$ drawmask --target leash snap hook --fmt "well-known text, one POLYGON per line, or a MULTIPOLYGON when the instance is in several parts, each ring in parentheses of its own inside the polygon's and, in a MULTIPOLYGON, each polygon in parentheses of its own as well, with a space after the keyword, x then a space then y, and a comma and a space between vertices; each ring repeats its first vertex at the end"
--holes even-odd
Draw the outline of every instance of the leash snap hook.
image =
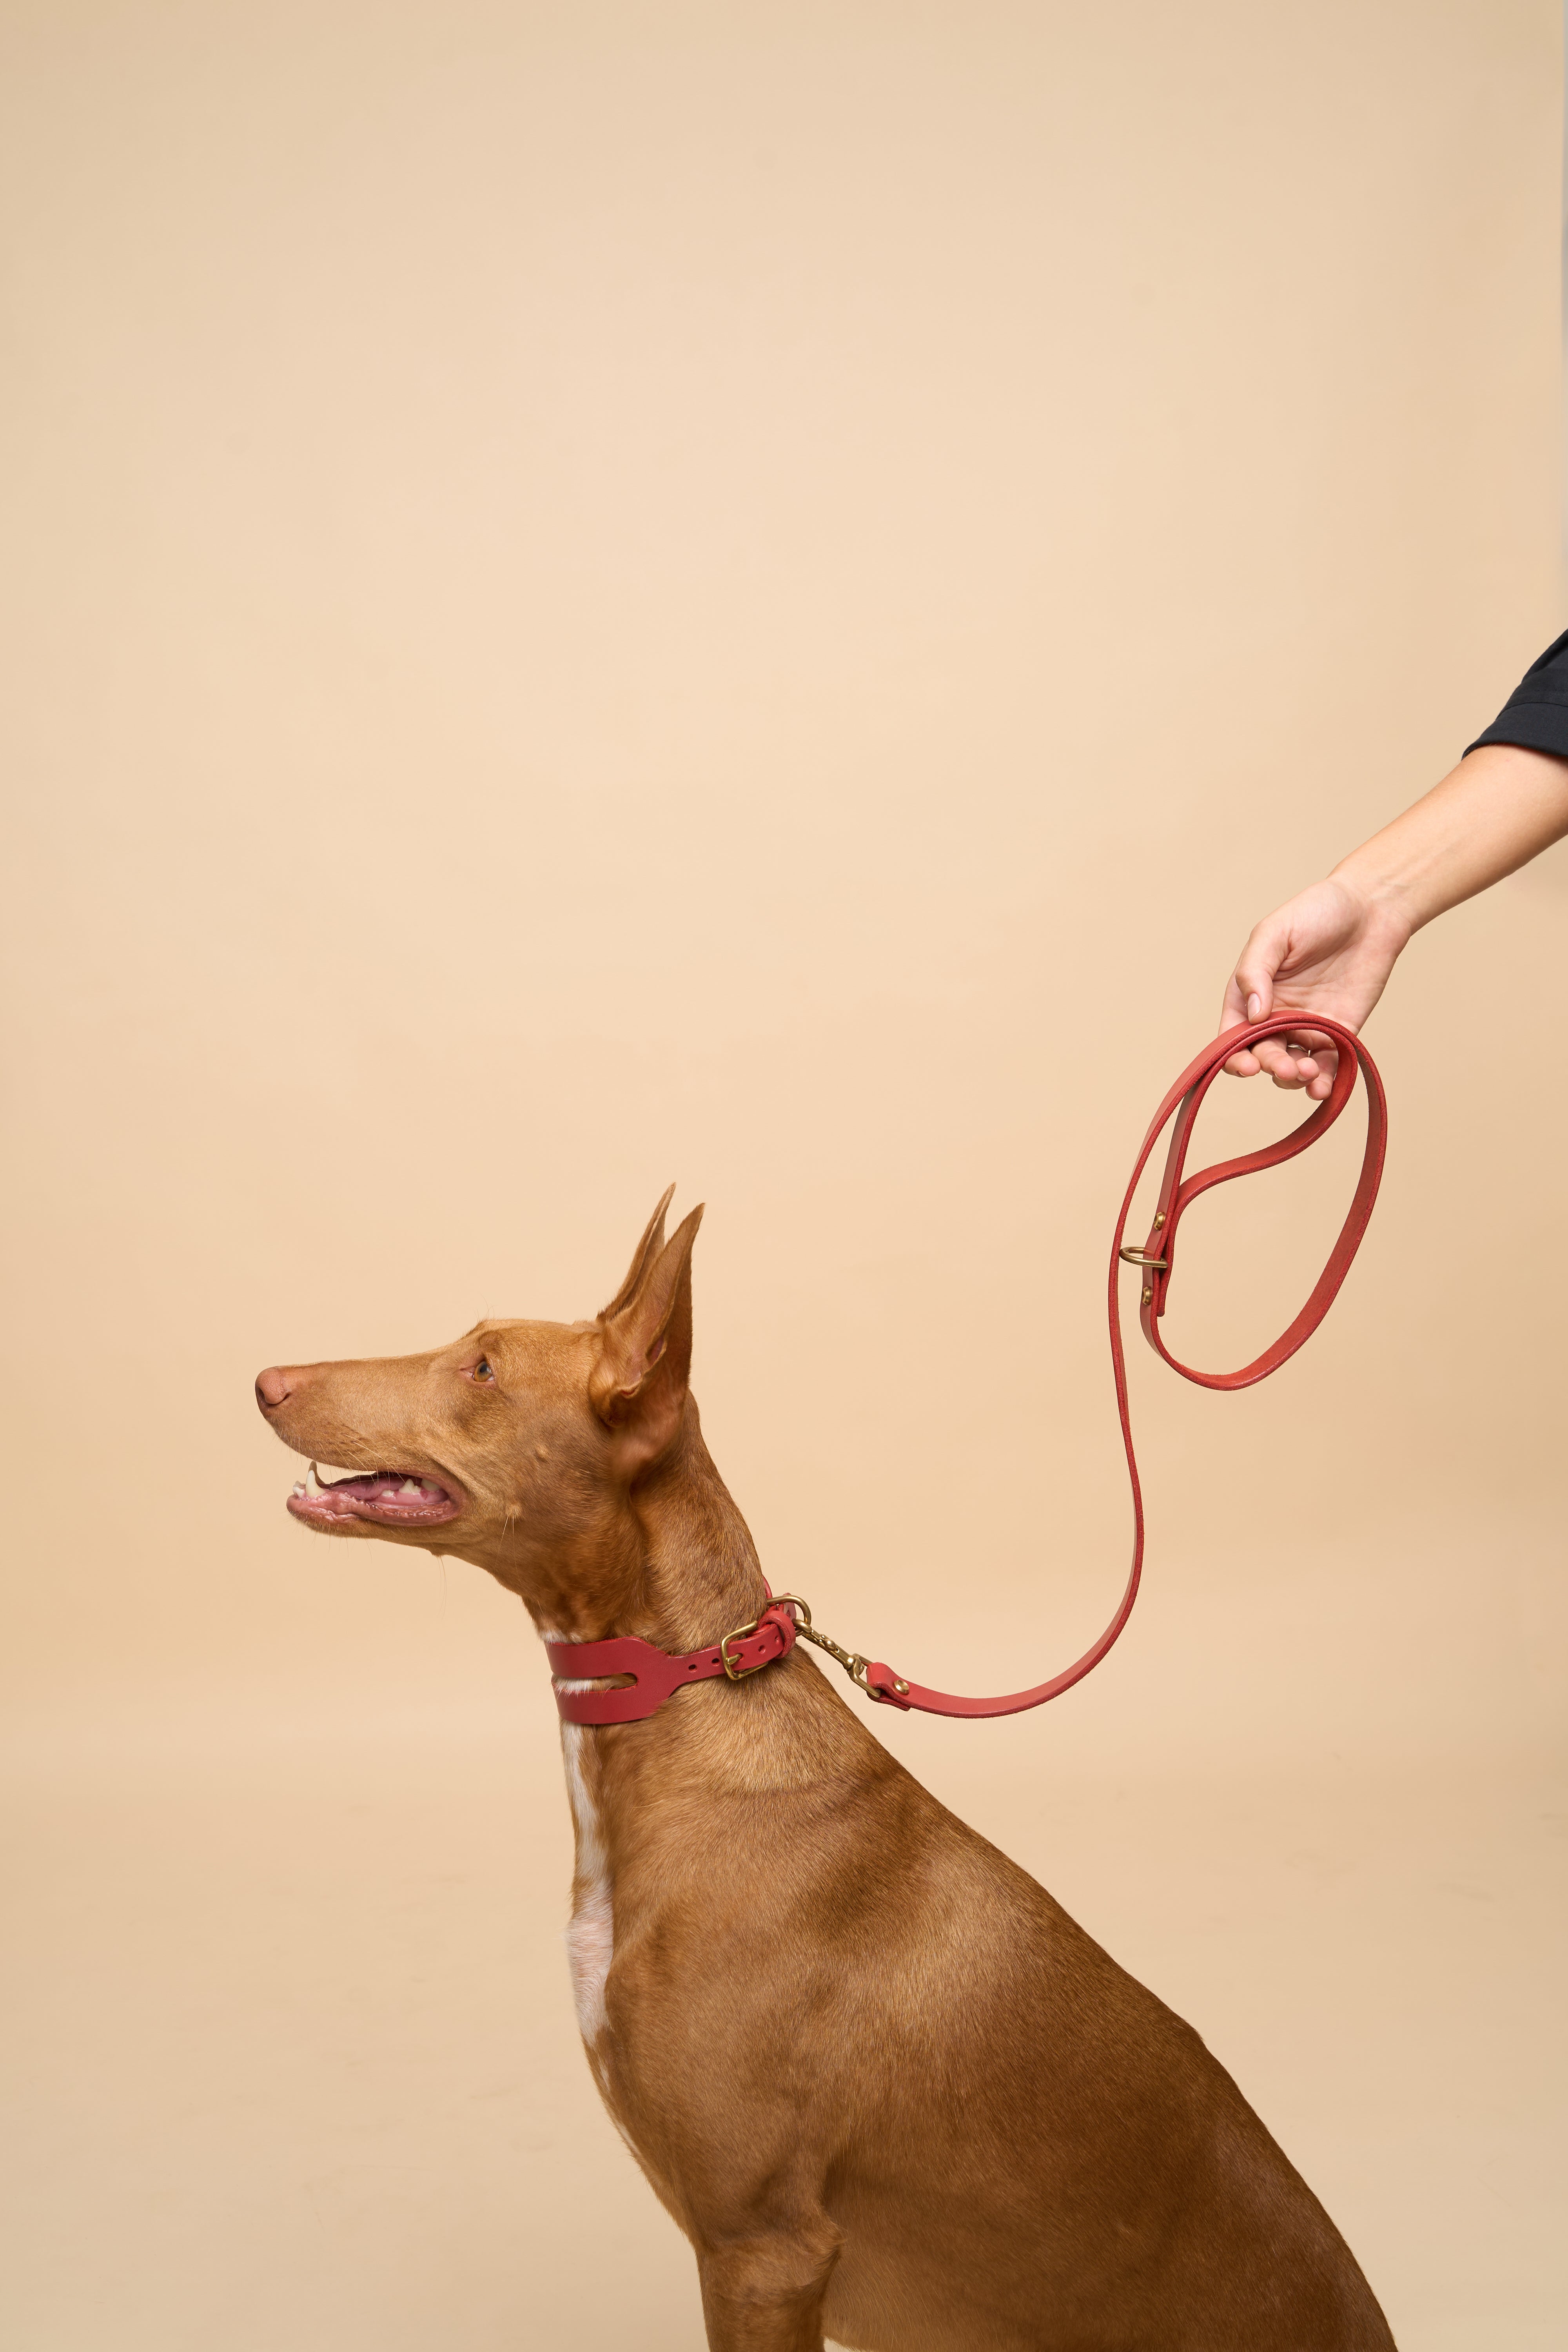
MULTIPOLYGON (((862 1654, 847 1650, 824 1633, 814 1628, 809 1607, 800 1597, 793 1594, 778 1595, 773 1605, 790 1607, 795 1613, 797 1635, 824 1649, 843 1667, 851 1680, 868 1697, 881 1703, 889 1703, 868 1681, 869 1669, 875 1662, 862 1654)), ((892 1690, 901 1696, 908 1692, 910 1685, 903 1678, 889 1676, 892 1690)))

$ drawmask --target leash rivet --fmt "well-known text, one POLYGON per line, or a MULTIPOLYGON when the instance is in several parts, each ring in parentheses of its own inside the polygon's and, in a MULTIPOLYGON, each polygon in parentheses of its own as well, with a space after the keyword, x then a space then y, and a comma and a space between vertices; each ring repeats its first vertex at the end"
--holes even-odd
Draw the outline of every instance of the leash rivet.
POLYGON ((1162 1211, 1156 1213, 1153 1220, 1153 1223, 1156 1229, 1162 1228, 1165 1221, 1165 1213, 1162 1211))
POLYGON ((893 1684, 894 1690, 900 1696, 907 1696, 910 1687, 907 1681, 895 1678, 893 1684))
POLYGON ((1152 1288, 1145 1286, 1142 1293, 1142 1304, 1146 1305, 1152 1303, 1152 1288))

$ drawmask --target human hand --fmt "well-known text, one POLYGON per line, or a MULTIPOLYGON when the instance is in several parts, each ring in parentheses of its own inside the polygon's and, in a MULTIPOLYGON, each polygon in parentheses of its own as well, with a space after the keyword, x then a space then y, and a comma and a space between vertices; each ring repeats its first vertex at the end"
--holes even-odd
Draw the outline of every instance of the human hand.
POLYGON ((1410 936, 1410 927, 1389 904, 1364 895, 1348 881, 1332 877, 1302 892, 1254 928, 1226 991, 1220 1032, 1279 1010, 1301 1009, 1301 1026, 1234 1055, 1224 1066, 1230 1074, 1245 1077, 1266 1072, 1279 1087, 1305 1090, 1313 1100, 1324 1100, 1331 1089, 1338 1056, 1331 1037, 1310 1024, 1313 1012, 1331 1017, 1357 1033, 1380 997, 1395 961, 1410 936))

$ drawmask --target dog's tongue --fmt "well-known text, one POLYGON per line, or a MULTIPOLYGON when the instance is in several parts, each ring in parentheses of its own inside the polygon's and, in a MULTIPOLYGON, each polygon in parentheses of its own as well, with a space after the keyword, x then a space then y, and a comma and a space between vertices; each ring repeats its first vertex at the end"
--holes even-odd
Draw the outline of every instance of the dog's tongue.
POLYGON ((452 1496, 437 1481, 400 1471, 353 1474, 328 1483, 320 1482, 313 1462, 306 1480, 295 1485, 289 1504, 296 1515, 320 1518, 373 1516, 392 1520, 452 1516, 458 1507, 452 1496))
POLYGON ((378 1472, 374 1474, 354 1474, 329 1483, 321 1491, 365 1501, 399 1500, 435 1502, 446 1499, 446 1490, 435 1481, 395 1472, 378 1472))

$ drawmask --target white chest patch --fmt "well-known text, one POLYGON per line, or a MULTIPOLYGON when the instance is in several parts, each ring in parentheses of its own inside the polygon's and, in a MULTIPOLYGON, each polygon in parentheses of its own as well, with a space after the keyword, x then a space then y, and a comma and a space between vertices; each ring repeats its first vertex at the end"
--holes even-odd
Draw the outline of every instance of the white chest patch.
POLYGON ((584 2041, 592 2046, 605 2024, 605 1987, 614 1954, 614 1916, 612 1882, 598 1811, 583 1769, 583 1751, 587 1727, 565 1723, 562 1727, 566 1781, 577 1840, 577 1891, 565 1940, 579 2026, 584 2041))

